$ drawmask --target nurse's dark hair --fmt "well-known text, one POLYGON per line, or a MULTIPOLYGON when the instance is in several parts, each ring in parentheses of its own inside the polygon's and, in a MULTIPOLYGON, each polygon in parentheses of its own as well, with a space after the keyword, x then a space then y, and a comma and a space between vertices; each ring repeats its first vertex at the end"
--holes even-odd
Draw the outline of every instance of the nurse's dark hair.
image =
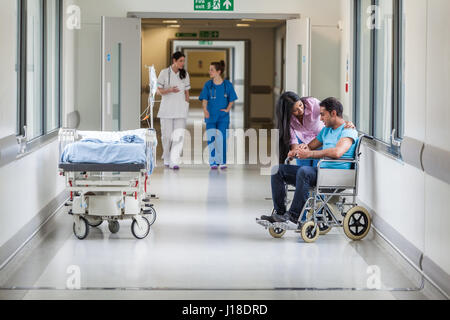
POLYGON ((280 97, 276 105, 276 116, 277 128, 279 131, 279 160, 280 164, 283 164, 287 157, 290 150, 291 135, 290 134, 290 124, 293 111, 293 108, 298 101, 302 99, 294 92, 284 92, 280 97))
POLYGON ((320 106, 323 107, 330 113, 333 111, 336 111, 337 116, 341 118, 343 117, 343 106, 341 102, 337 99, 333 97, 331 97, 324 100, 320 103, 320 106))
MULTIPOLYGON (((172 63, 174 59, 176 61, 177 61, 183 57, 185 58, 185 55, 183 53, 178 51, 179 52, 175 52, 172 56, 172 63)), ((180 74, 180 77, 182 80, 185 79, 187 74, 185 69, 181 69, 179 70, 180 74)))
POLYGON ((222 76, 224 75, 225 71, 225 63, 222 59, 220 62, 212 62, 211 65, 217 70, 215 71, 220 71, 222 76))

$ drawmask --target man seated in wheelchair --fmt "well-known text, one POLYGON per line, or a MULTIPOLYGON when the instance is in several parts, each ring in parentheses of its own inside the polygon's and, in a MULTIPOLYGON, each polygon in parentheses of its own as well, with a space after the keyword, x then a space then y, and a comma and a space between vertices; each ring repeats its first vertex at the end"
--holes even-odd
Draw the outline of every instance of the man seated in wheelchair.
MULTIPOLYGON (((293 158, 304 159, 318 159, 329 158, 337 160, 340 159, 350 159, 354 158, 358 140, 358 133, 355 129, 345 128, 346 124, 343 118, 343 105, 335 98, 328 98, 320 103, 321 121, 324 121, 325 126, 316 138, 308 145, 299 145, 289 152, 288 157, 292 160, 293 158)), ((316 186, 317 178, 318 168, 309 166, 297 166, 284 164, 279 166, 277 172, 272 175, 271 179, 272 195, 274 206, 274 210, 272 216, 262 216, 261 219, 266 220, 272 223, 277 222, 285 222, 297 224, 303 207, 309 196, 309 189, 316 186), (295 186, 295 193, 289 210, 287 211, 285 199, 286 199, 286 184, 295 186)), ((321 169, 351 169, 351 163, 325 163, 321 164, 321 169)))

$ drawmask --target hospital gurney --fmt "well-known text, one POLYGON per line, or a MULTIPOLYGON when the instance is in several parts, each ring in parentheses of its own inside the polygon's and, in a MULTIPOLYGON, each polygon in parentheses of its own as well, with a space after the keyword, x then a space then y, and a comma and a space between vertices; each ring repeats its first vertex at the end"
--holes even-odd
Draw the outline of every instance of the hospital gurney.
MULTIPOLYGON (((302 238, 305 242, 310 243, 314 242, 318 239, 319 235, 325 235, 334 227, 343 227, 345 235, 352 240, 361 240, 365 238, 370 230, 372 222, 371 216, 367 209, 358 205, 356 199, 358 192, 359 163, 361 154, 360 147, 363 139, 374 140, 370 136, 362 135, 358 140, 354 158, 342 160, 325 159, 319 160, 318 167, 317 182, 315 187, 310 190, 310 195, 305 204, 299 217, 297 225, 291 222, 273 223, 266 220, 256 219, 257 223, 269 230, 270 235, 275 238, 282 238, 287 231, 293 231, 301 233, 302 238), (352 164, 352 169, 321 169, 322 163, 348 163, 352 164), (350 197, 352 201, 348 202, 346 197, 350 197), (339 198, 334 204, 332 199, 339 198)), ((286 184, 286 193, 296 191, 291 189, 286 184)), ((289 201, 286 196, 285 200, 288 205, 289 201)), ((286 165, 290 162, 287 158, 286 165)))
POLYGON ((117 233, 120 228, 119 220, 132 219, 131 232, 138 239, 143 239, 147 237, 156 219, 156 211, 150 201, 154 197, 149 192, 148 187, 149 177, 152 173, 156 163, 155 159, 157 142, 156 133, 154 129, 142 129, 124 132, 98 132, 78 131, 74 129, 60 129, 59 134, 60 160, 59 169, 61 175, 65 176, 66 186, 70 194, 70 199, 66 204, 68 211, 74 218, 73 231, 76 237, 81 240, 85 239, 88 235, 90 227, 97 227, 107 220, 110 233, 117 233), (88 161, 90 157, 90 149, 97 152, 91 156, 92 162, 88 161), (129 140, 128 144, 123 141, 129 140))

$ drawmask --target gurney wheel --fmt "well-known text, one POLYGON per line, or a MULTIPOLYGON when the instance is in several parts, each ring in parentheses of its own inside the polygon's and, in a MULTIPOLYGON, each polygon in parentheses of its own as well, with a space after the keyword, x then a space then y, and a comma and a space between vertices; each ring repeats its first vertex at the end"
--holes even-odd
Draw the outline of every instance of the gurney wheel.
POLYGON ((270 235, 274 238, 282 238, 285 234, 286 232, 287 231, 280 228, 276 228, 271 227, 269 230, 270 235))
POLYGON ((99 227, 103 222, 103 221, 101 218, 100 220, 91 218, 90 220, 88 216, 87 218, 86 218, 89 225, 91 227, 96 228, 94 227, 99 227))
POLYGON ((361 207, 353 207, 346 215, 343 224, 344 231, 347 237, 352 240, 357 241, 361 240, 365 238, 369 232, 371 227, 371 216, 365 208, 361 207))
POLYGON ((118 233, 120 229, 120 225, 118 221, 110 221, 108 224, 109 231, 113 234, 114 234, 118 233))
POLYGON ((317 227, 314 233, 313 231, 316 226, 314 222, 315 221, 307 221, 302 227, 301 232, 301 236, 303 240, 307 243, 311 243, 315 242, 318 238, 320 234, 320 229, 317 225, 317 227))
POLYGON ((157 217, 156 211, 152 206, 149 210, 151 211, 150 216, 151 214, 151 220, 149 222, 151 227, 155 222, 157 217))
POLYGON ((79 218, 80 222, 78 228, 75 222, 73 224, 73 231, 76 237, 80 240, 85 240, 89 233, 89 227, 88 223, 86 219, 82 217, 79 218))
POLYGON ((144 223, 144 228, 142 229, 140 229, 138 224, 136 220, 134 218, 131 227, 132 235, 133 233, 134 237, 141 240, 147 237, 150 231, 150 226, 151 228, 149 221, 144 217, 142 217, 142 219, 144 223))

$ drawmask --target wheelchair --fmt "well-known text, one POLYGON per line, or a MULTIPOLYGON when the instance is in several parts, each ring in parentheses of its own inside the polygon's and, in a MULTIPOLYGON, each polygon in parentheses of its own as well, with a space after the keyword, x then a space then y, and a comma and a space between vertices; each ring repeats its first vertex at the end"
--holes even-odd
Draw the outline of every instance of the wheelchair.
MULTIPOLYGON (((315 187, 310 190, 309 198, 307 199, 299 217, 297 226, 293 222, 272 223, 266 220, 256 219, 258 224, 268 229, 270 235, 275 238, 281 238, 285 235, 287 231, 294 231, 300 233, 303 240, 307 243, 312 243, 316 241, 320 235, 325 235, 331 231, 334 227, 342 227, 346 236, 353 241, 358 241, 364 239, 368 234, 371 228, 372 222, 371 216, 367 209, 357 204, 356 199, 358 192, 359 163, 361 154, 360 150, 361 144, 364 139, 373 140, 373 137, 363 135, 359 137, 355 153, 355 158, 335 160, 326 158, 319 161, 318 166, 317 182, 315 187), (351 169, 321 169, 321 165, 325 163, 342 163, 351 164, 351 169), (346 197, 351 198, 352 201, 348 202, 346 197), (337 197, 339 201, 334 201, 337 197)), ((286 185, 286 205, 289 205, 290 201, 287 197, 288 193, 295 192, 295 190, 286 185)), ((285 163, 289 165, 290 161, 288 158, 285 163)))

